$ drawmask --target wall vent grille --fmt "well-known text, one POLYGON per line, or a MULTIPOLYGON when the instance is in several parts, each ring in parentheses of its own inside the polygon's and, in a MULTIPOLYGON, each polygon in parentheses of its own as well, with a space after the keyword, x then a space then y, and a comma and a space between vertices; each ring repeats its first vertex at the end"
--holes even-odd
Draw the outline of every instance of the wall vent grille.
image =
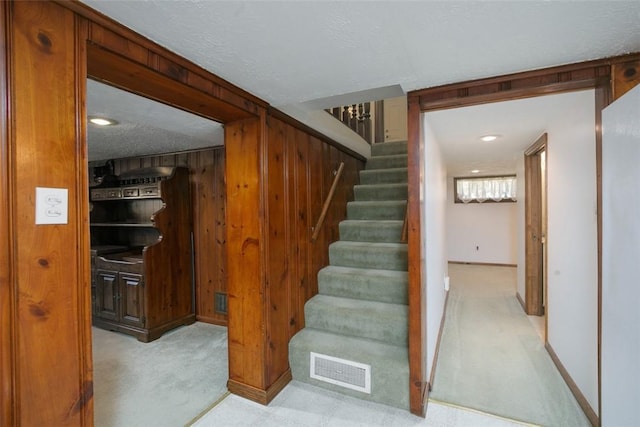
POLYGON ((322 381, 369 394, 371 393, 371 366, 364 364, 312 352, 310 354, 310 377, 322 381))
POLYGON ((226 314, 227 314, 227 293, 215 292, 214 297, 214 310, 219 313, 226 314))

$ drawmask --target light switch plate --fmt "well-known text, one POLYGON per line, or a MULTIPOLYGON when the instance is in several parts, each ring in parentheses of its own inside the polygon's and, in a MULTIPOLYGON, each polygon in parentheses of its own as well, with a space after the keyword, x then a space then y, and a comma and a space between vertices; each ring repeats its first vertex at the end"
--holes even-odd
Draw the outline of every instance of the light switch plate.
POLYGON ((64 188, 54 188, 36 187, 36 197, 35 210, 36 224, 68 224, 68 189, 64 188))

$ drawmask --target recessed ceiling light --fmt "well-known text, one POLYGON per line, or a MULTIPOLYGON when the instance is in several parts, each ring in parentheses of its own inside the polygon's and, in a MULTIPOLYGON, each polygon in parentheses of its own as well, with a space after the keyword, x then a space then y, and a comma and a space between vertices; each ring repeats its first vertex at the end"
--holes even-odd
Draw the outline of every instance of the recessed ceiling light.
POLYGON ((490 142, 496 140, 498 137, 498 135, 484 135, 486 136, 482 136, 480 139, 485 142, 490 142))
POLYGON ((105 126, 114 125, 118 123, 117 121, 112 119, 101 117, 89 117, 89 121, 94 124, 100 126, 105 126))
POLYGON ((476 169, 472 170, 471 169, 471 173, 476 174, 480 172, 480 170, 476 169))

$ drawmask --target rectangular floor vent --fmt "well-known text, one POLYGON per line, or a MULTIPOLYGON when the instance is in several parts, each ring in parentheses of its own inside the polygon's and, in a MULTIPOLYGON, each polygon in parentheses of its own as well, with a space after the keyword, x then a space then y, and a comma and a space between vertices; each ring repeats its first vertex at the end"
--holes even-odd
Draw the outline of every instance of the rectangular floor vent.
POLYGON ((218 313, 227 314, 227 293, 215 292, 214 297, 214 310, 218 313))
POLYGON ((312 352, 310 354, 310 377, 322 381, 337 385, 369 394, 371 393, 371 366, 364 364, 312 352))

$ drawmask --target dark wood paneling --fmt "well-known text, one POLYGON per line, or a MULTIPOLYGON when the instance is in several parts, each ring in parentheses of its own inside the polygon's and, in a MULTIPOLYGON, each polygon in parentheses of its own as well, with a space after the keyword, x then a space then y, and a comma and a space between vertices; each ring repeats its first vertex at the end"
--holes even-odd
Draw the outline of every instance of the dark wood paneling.
POLYGON ((91 424, 93 387, 91 375, 89 249, 87 229, 88 217, 86 151, 76 119, 84 116, 84 82, 77 77, 83 74, 82 48, 76 42, 78 22, 69 10, 49 2, 15 2, 10 5, 11 21, 8 26, 11 42, 8 50, 13 92, 10 101, 12 136, 9 142, 13 162, 8 167, 15 190, 11 201, 15 215, 11 239, 14 264, 14 296, 16 305, 15 358, 12 370, 17 382, 13 397, 18 412, 13 425, 45 425, 68 426, 91 424), (68 188, 68 223, 59 225, 35 225, 34 195, 36 187, 68 188))
POLYGON ((267 107, 266 103, 257 97, 166 49, 81 3, 61 0, 58 3, 90 21, 89 26, 88 40, 93 43, 156 71, 177 82, 183 83, 188 87, 219 99, 229 104, 249 112, 253 115, 258 115, 258 107, 267 107))
POLYGON ((266 353, 266 325, 267 297, 265 293, 266 258, 268 254, 264 237, 267 233, 265 220, 263 177, 262 173, 264 149, 264 119, 253 119, 227 124, 225 128, 225 152, 227 165, 234 165, 227 168, 226 175, 227 207, 227 265, 228 291, 229 389, 251 399, 254 394, 250 390, 265 392, 267 388, 266 379, 267 362, 266 353))
POLYGON ((134 169, 157 166, 184 166, 189 168, 193 219, 195 276, 196 304, 196 316, 199 321, 227 326, 227 314, 215 311, 214 300, 216 292, 226 294, 227 283, 225 262, 226 252, 226 223, 225 214, 226 202, 224 178, 225 168, 224 147, 219 147, 183 153, 170 154, 118 159, 114 161, 115 173, 118 174, 134 169))
POLYGON ((268 235, 266 240, 267 266, 266 289, 268 313, 267 325, 269 370, 267 377, 267 387, 271 386, 288 371, 288 342, 294 334, 304 327, 304 303, 317 292, 317 272, 328 263, 328 244, 339 239, 338 223, 346 217, 346 202, 352 199, 353 185, 357 183, 358 171, 364 166, 361 161, 327 143, 277 118, 269 117, 268 138, 265 169, 266 217, 268 224, 268 235), (312 226, 316 223, 334 178, 334 173, 341 162, 345 162, 345 172, 340 180, 319 237, 315 242, 311 242, 312 226))
POLYGON ((634 87, 640 83, 640 58, 635 58, 635 59, 623 62, 612 64, 612 77, 613 93, 614 99, 617 99, 634 87))
MULTIPOLYGON (((256 114, 256 108, 246 109, 242 106, 237 106, 219 98, 219 91, 210 94, 191 87, 178 76, 172 75, 167 75, 167 70, 149 68, 147 65, 138 63, 130 57, 124 57, 89 42, 87 51, 88 57, 88 74, 93 78, 147 97, 178 106, 190 112, 224 122, 231 120, 250 117, 256 114), (180 87, 175 86, 176 81, 183 83, 180 87)), ((131 54, 131 50, 124 50, 124 54, 131 54)))

